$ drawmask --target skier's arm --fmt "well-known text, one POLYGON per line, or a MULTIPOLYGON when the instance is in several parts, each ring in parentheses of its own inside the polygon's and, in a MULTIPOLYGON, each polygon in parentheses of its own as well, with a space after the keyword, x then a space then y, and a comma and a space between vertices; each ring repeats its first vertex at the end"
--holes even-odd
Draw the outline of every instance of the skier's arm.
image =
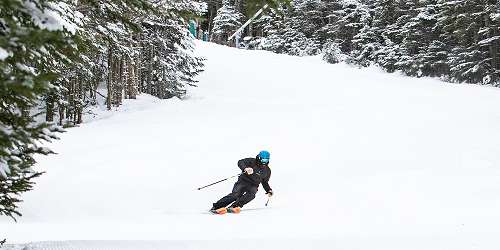
POLYGON ((266 179, 262 181, 262 185, 264 189, 266 192, 267 193, 271 192, 272 194, 272 190, 268 182, 269 182, 270 176, 271 176, 271 172, 270 171, 268 178, 266 178, 266 179))
POLYGON ((262 182, 262 185, 264 189, 266 192, 267 193, 270 191, 272 191, 271 187, 269 186, 268 182, 262 182))
POLYGON ((238 161, 238 164, 237 164, 239 168, 243 171, 244 171, 244 169, 251 166, 251 161, 254 159, 250 158, 244 158, 246 159, 242 159, 238 161))

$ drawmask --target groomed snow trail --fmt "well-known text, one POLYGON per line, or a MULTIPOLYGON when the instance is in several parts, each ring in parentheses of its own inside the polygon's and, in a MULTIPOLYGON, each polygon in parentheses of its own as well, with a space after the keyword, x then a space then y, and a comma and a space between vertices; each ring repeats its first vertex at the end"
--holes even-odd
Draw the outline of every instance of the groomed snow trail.
POLYGON ((318 57, 298 58, 261 51, 247 51, 198 42, 196 52, 207 58, 205 71, 200 77, 199 88, 190 89, 187 100, 155 100, 147 95, 129 102, 121 109, 128 109, 70 130, 51 146, 59 154, 40 158, 37 168, 48 172, 38 180, 35 190, 25 195, 21 210, 24 214, 17 224, 6 218, 0 218, 0 235, 15 243, 46 241, 62 241, 29 244, 29 249, 305 249, 419 249, 488 250, 499 249, 500 221, 500 89, 478 86, 445 84, 432 79, 419 79, 384 73, 374 68, 362 69, 324 63, 318 57), (276 195, 265 208, 266 197, 261 187, 256 198, 238 215, 215 216, 205 212, 217 199, 231 191, 233 180, 199 191, 195 188, 239 172, 235 162, 243 157, 254 157, 262 148, 270 151, 273 174, 270 183, 276 195), (232 240, 224 243, 210 240, 232 240))

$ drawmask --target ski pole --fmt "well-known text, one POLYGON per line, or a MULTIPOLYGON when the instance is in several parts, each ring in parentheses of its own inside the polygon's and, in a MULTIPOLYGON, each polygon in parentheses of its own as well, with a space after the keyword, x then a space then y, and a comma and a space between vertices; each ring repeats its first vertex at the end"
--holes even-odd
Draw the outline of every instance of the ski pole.
POLYGON ((271 197, 268 197, 267 202, 266 201, 265 206, 269 206, 268 205, 269 202, 271 197))
POLYGON ((199 188, 196 189, 199 190, 200 190, 205 188, 216 184, 230 179, 233 178, 238 177, 242 174, 239 174, 232 176, 218 181, 207 185, 199 188))

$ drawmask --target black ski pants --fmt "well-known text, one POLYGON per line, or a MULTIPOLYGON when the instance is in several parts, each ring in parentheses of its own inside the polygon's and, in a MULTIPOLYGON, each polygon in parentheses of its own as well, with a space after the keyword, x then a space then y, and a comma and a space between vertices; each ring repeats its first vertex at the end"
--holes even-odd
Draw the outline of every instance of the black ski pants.
POLYGON ((213 204, 213 207, 216 209, 228 206, 229 204, 233 203, 232 207, 242 207, 246 204, 254 199, 256 194, 259 188, 243 181, 239 181, 235 183, 235 184, 231 193, 220 199, 220 200, 213 204))

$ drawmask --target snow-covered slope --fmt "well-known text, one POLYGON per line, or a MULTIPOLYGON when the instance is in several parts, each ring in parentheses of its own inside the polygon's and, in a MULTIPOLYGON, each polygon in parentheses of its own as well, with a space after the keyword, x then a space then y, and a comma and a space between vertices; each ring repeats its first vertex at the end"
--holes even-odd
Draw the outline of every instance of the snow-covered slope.
POLYGON ((446 84, 430 79, 418 79, 383 73, 375 69, 357 69, 344 65, 329 65, 316 58, 299 58, 259 51, 239 50, 206 43, 198 43, 198 53, 206 57, 206 70, 200 77, 199 87, 191 90, 187 100, 148 101, 142 96, 141 106, 73 128, 52 146, 58 155, 41 158, 37 167, 48 172, 39 179, 35 190, 24 196, 23 215, 17 224, 5 218, 0 219, 0 236, 14 242, 77 240, 118 240, 110 242, 37 243, 29 246, 34 249, 124 249, 204 249, 222 249, 217 245, 224 244, 223 249, 304 249, 308 248, 341 249, 499 249, 500 243, 496 238, 500 233, 500 129, 500 90, 488 87, 446 84), (217 216, 206 213, 211 204, 231 190, 233 182, 229 181, 200 191, 195 188, 239 172, 235 162, 243 157, 254 157, 260 149, 270 150, 273 175, 270 182, 275 194, 268 207, 264 206, 266 198, 261 188, 256 198, 238 215, 217 216), (135 241, 124 247, 122 240, 167 240, 160 242, 135 241), (189 240, 233 240, 224 243, 189 240), (257 244, 253 239, 264 240, 268 243, 257 244), (311 246, 308 240, 317 240, 311 246))

